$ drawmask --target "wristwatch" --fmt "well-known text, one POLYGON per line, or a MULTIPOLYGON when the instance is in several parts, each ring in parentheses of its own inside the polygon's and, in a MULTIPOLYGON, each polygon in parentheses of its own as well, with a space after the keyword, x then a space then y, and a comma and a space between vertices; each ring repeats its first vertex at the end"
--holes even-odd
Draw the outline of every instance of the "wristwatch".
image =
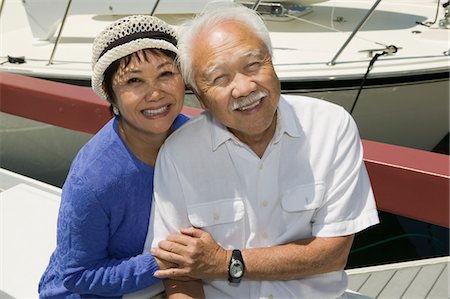
POLYGON ((240 250, 236 249, 232 251, 232 253, 228 269, 228 281, 231 283, 240 283, 245 272, 245 266, 242 255, 240 250))

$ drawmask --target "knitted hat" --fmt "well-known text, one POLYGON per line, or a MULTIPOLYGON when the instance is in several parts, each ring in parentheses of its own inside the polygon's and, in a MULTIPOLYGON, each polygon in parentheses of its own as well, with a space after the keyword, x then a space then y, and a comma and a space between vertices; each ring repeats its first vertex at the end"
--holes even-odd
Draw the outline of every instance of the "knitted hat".
POLYGON ((140 15, 131 15, 118 20, 110 25, 99 34, 95 39, 93 43, 92 56, 92 87, 95 93, 107 101, 109 96, 103 91, 102 85, 105 70, 115 61, 139 50, 150 48, 168 50, 178 54, 178 51, 176 47, 178 38, 176 30, 163 21, 155 17, 140 15))

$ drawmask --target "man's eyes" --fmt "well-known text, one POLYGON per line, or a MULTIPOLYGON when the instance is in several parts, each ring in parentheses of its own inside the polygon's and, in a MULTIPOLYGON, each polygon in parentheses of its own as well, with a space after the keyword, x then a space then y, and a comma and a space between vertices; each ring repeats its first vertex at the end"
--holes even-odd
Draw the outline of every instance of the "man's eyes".
POLYGON ((261 62, 259 61, 255 61, 253 62, 249 62, 251 63, 247 64, 247 67, 246 67, 248 71, 253 71, 258 70, 261 64, 261 62))
POLYGON ((221 75, 216 77, 213 79, 213 85, 221 85, 227 82, 226 81, 227 76, 225 75, 221 75))
MULTIPOLYGON (((241 72, 241 73, 249 75, 254 72, 257 72, 260 68, 262 64, 262 62, 260 61, 253 61, 248 63, 245 65, 244 63, 244 66, 241 72)), ((228 74, 219 74, 221 75, 217 75, 211 80, 210 81, 212 86, 219 86, 224 85, 228 83, 228 78, 231 76, 228 74)))

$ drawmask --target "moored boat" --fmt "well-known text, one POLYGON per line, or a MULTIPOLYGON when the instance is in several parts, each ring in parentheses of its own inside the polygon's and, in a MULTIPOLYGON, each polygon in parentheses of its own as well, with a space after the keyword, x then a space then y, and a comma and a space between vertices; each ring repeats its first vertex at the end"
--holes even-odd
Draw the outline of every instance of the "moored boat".
MULTIPOLYGON (((371 140, 428 150, 432 150, 449 132, 448 120, 449 102, 449 55, 450 17, 446 3, 435 0, 387 0, 383 1, 353 0, 319 0, 291 1, 281 0, 276 2, 249 1, 241 2, 258 10, 266 21, 273 42, 275 67, 280 78, 284 93, 304 94, 334 102, 344 107, 351 112, 357 123, 363 138, 371 140)), ((109 23, 127 14, 141 13, 154 14, 175 25, 198 13, 210 0, 200 0, 122 1, 118 0, 100 1, 75 0, 66 2, 46 0, 3 0, 0 18, 2 41, 0 70, 85 86, 90 86, 90 50, 94 36, 109 23)))

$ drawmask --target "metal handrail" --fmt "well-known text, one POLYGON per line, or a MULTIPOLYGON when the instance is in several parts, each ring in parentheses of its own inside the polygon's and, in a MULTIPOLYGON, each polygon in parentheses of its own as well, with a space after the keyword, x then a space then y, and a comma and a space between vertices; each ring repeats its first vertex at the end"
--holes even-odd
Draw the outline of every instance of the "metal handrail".
POLYGON ((362 20, 354 30, 352 33, 338 51, 337 53, 330 62, 327 63, 328 66, 332 66, 335 65, 335 62, 338 57, 345 48, 350 42, 359 30, 371 15, 375 9, 381 1, 382 0, 377 0, 376 2, 371 8, 362 20))
POLYGON ((6 0, 2 0, 0 7, 0 16, 1 16, 4 5, 4 4, 6 0))
MULTIPOLYGON (((61 36, 70 8, 72 1, 73 0, 69 0, 66 8, 58 34, 50 57, 48 62, 47 65, 51 65, 53 63, 53 59, 56 52, 56 49, 60 41, 61 36)), ((155 12, 157 7, 158 7, 160 0, 157 0, 152 10, 151 14, 152 16, 155 12)), ((0 6, 0 12, 1 14, 1 9, 3 6, 4 1, 2 1, 2 6, 0 6)))
POLYGON ((157 7, 159 4, 160 0, 156 0, 155 4, 152 10, 150 15, 153 16, 155 12, 157 7))
POLYGON ((257 0, 252 8, 252 9, 256 11, 261 1, 262 0, 257 0))
POLYGON ((72 1, 73 0, 69 0, 68 3, 59 31, 53 48, 49 61, 48 61, 47 65, 51 65, 53 62, 53 58, 55 54, 56 50, 57 47, 60 41, 61 36, 68 14, 72 1))

